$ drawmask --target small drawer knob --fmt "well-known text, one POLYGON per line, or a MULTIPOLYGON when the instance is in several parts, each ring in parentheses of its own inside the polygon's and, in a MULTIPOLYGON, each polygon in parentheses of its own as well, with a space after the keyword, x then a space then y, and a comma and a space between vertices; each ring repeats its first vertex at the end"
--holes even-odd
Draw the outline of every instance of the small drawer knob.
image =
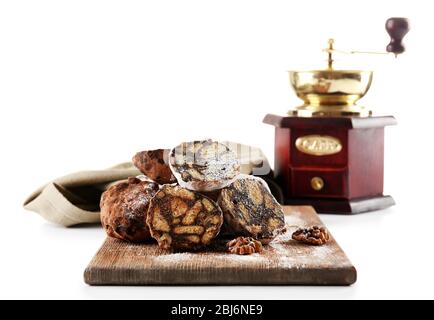
POLYGON ((311 186, 315 191, 319 191, 323 189, 324 185, 324 182, 322 178, 318 177, 313 177, 311 180, 311 186))

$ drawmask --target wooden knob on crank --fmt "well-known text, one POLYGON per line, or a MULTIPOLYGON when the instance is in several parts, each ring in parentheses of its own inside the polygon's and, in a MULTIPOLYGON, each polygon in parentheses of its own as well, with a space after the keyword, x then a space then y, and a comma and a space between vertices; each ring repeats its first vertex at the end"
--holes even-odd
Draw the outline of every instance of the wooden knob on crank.
POLYGON ((409 23, 407 18, 400 18, 394 17, 388 19, 385 24, 386 30, 390 36, 390 42, 387 46, 386 51, 392 53, 396 55, 403 53, 405 51, 405 47, 402 42, 404 36, 408 33, 409 29, 409 23))

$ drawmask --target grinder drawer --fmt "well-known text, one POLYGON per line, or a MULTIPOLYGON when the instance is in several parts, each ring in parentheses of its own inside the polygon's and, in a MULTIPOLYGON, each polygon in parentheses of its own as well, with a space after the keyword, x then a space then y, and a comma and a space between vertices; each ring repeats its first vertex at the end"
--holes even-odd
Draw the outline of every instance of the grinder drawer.
POLYGON ((292 180, 291 191, 292 195, 296 197, 319 197, 342 198, 348 198, 348 173, 347 169, 324 169, 320 170, 304 169, 296 168, 298 169, 291 169, 292 180))

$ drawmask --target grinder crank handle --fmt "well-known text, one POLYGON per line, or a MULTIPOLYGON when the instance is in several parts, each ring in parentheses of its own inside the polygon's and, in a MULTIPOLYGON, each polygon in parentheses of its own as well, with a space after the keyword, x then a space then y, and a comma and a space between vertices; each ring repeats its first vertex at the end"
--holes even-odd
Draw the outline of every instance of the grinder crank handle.
POLYGON ((387 52, 396 54, 395 56, 404 52, 405 51, 405 47, 402 42, 404 36, 408 33, 409 29, 409 23, 408 19, 404 18, 392 17, 387 20, 385 26, 386 30, 390 36, 390 43, 387 45, 386 50, 387 52))

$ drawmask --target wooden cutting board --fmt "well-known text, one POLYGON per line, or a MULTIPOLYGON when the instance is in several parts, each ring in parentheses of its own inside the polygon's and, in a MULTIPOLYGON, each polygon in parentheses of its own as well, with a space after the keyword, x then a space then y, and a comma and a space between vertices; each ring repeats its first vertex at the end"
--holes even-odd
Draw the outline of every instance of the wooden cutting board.
POLYGON ((265 246, 262 253, 244 256, 229 254, 222 251, 195 253, 171 253, 160 250, 156 244, 134 244, 111 238, 107 238, 84 272, 85 283, 92 285, 303 285, 350 285, 356 281, 356 270, 340 247, 333 238, 324 246, 312 246, 297 242, 291 239, 292 232, 298 227, 317 225, 323 225, 313 208, 308 206, 284 206, 287 228, 287 232, 273 240, 269 245, 265 246))

